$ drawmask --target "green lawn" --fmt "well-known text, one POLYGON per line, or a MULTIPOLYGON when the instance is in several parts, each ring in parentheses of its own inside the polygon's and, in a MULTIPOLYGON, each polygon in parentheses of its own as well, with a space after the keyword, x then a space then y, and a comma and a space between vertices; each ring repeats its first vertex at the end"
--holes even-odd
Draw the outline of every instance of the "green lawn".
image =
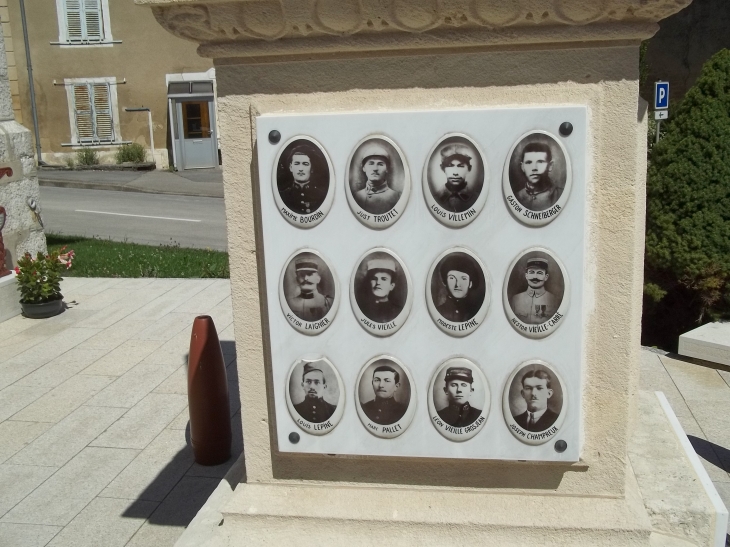
POLYGON ((64 273, 64 277, 123 277, 127 278, 144 277, 177 278, 230 278, 228 254, 220 251, 180 248, 178 245, 169 245, 151 246, 72 236, 47 234, 47 242, 49 252, 65 245, 76 252, 72 268, 64 273))

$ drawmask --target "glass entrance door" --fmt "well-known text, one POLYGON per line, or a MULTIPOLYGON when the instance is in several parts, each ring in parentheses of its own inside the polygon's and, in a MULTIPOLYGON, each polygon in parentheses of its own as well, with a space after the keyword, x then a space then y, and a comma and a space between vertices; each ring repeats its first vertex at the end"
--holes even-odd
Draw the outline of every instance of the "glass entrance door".
POLYGON ((179 135, 182 139, 182 168, 187 169, 216 167, 218 163, 217 144, 215 137, 213 103, 212 99, 177 101, 177 117, 179 125, 179 135))

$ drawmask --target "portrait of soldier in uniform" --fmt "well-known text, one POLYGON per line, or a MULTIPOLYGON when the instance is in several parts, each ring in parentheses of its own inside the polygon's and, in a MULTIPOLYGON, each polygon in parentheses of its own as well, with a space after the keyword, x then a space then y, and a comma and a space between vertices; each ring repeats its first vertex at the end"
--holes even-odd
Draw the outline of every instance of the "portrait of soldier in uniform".
POLYGON ((299 403, 294 405, 296 412, 305 420, 314 423, 322 423, 328 420, 334 413, 337 406, 328 402, 324 398, 324 394, 327 389, 327 384, 323 367, 320 363, 308 363, 304 363, 300 385, 305 398, 299 403))
POLYGON ((300 319, 310 322, 318 321, 326 316, 333 304, 334 298, 334 281, 331 273, 326 263, 318 256, 313 253, 304 252, 297 255, 289 264, 283 281, 285 298, 290 310, 300 319))
POLYGON ((477 420, 483 411, 470 405, 470 399, 475 390, 474 383, 473 373, 471 369, 467 367, 449 367, 446 372, 443 390, 447 397, 449 405, 437 411, 438 415, 446 424, 459 428, 467 426, 471 424, 477 420))
POLYGON ((444 146, 440 151, 441 160, 440 164, 445 180, 443 187, 434 197, 441 207, 450 212, 463 212, 473 205, 479 192, 467 187, 467 176, 472 170, 474 151, 465 145, 456 143, 444 146))
POLYGON ((407 283, 396 260, 385 253, 374 253, 365 258, 365 272, 358 284, 356 279, 356 301, 362 313, 371 320, 378 323, 386 323, 395 319, 402 312, 404 305, 403 292, 408 288, 398 286, 407 283))
POLYGON ((277 181, 278 191, 282 201, 289 210, 304 215, 313 213, 321 207, 328 193, 330 173, 324 155, 312 142, 302 139, 291 142, 283 152, 277 168, 277 181))
POLYGON ((547 290, 545 286, 550 276, 549 271, 549 263, 546 258, 538 257, 527 258, 524 273, 524 277, 527 283, 527 290, 513 295, 510 299, 510 306, 517 317, 525 324, 539 324, 544 322, 556 313, 560 305, 562 298, 547 290))
POLYGON ((434 273, 434 277, 438 276, 441 283, 441 294, 446 287, 445 296, 439 304, 438 297, 438 285, 434 288, 436 280, 432 280, 432 296, 438 312, 443 318, 453 322, 464 322, 475 316, 484 302, 485 295, 484 284, 484 274, 476 261, 465 253, 455 252, 446 256, 437 267, 434 273))
MULTIPOLYGON (((397 422, 406 414, 408 403, 399 402, 399 391, 401 387, 402 374, 395 365, 386 360, 381 360, 379 365, 375 367, 371 377, 371 382, 374 399, 361 403, 362 409, 368 418, 373 422, 380 425, 389 425, 397 422)), ((365 375, 361 381, 366 381, 365 375)))
MULTIPOLYGON (((521 388, 520 393, 528 408, 524 412, 513 416, 516 423, 526 431, 537 432, 546 430, 554 424, 559 415, 559 408, 557 413, 549 408, 549 403, 554 394, 551 374, 546 370, 532 369, 521 375, 521 388)), ((520 377, 520 373, 516 378, 520 377)))
MULTIPOLYGON (((482 196, 486 176, 484 158, 473 142, 464 135, 456 134, 446 135, 434 148, 424 169, 424 189, 427 193, 427 201, 437 206, 442 215, 446 213, 462 213, 475 206, 476 210, 471 213, 478 213, 483 205, 486 198, 486 193, 482 196), (477 204, 478 200, 482 205, 477 204)), ((476 215, 470 215, 462 220, 473 219, 476 215)))
POLYGON ((404 189, 405 179, 404 163, 395 147, 385 140, 378 138, 368 139, 358 147, 352 157, 349 172, 349 181, 350 191, 355 202, 365 212, 375 215, 382 215, 393 209, 400 199, 404 189))
POLYGON ((519 203, 526 208, 532 211, 544 211, 554 206, 561 197, 567 183, 567 163, 565 155, 556 141, 551 137, 542 133, 531 133, 515 146, 510 160, 509 171, 509 181, 512 192, 519 203))

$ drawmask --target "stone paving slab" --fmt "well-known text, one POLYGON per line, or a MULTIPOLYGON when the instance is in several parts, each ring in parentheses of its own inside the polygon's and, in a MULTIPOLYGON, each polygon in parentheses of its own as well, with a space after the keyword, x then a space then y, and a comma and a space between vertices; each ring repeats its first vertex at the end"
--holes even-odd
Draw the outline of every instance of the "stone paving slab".
POLYGON ((32 320, 19 316, 0 324, 0 546, 172 545, 242 451, 237 369, 229 285, 228 280, 122 279, 67 278, 61 286, 69 307, 62 315, 42 320, 32 320), (197 314, 210 314, 216 321, 227 367, 234 429, 233 458, 220 466, 206 467, 195 464, 189 441, 186 370, 192 322, 197 314))

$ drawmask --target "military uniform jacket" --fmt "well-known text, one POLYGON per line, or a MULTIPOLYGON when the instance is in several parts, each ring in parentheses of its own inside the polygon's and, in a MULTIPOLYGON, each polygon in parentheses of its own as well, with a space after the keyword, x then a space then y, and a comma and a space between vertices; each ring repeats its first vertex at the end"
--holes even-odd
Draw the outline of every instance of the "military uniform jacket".
POLYGON ((361 307, 361 310, 367 317, 376 322, 385 323, 392 321, 398 316, 401 310, 389 300, 382 302, 372 300, 372 295, 370 295, 361 307))
POLYGON ((456 299, 450 293, 441 305, 437 306, 437 310, 442 317, 452 322, 464 322, 475 316, 479 308, 479 303, 474 302, 468 293, 466 297, 460 299, 456 299))
POLYGON ((325 401, 323 398, 313 399, 307 397, 299 404, 293 406, 297 412, 303 419, 312 423, 322 423, 326 421, 332 416, 336 409, 336 405, 333 405, 325 401))
POLYGON ((396 205, 400 197, 400 193, 392 189, 386 184, 380 188, 375 188, 368 183, 365 188, 355 193, 354 197, 356 201, 366 212, 377 215, 386 213, 396 205))
POLYGON ((542 211, 548 209, 554 205, 561 196, 563 189, 555 186, 552 182, 548 182, 537 187, 532 191, 525 187, 517 193, 517 200, 528 209, 535 211, 542 211))
POLYGON ((321 207, 327 194, 328 189, 326 184, 311 180, 308 183, 301 185, 293 181, 279 192, 282 200, 288 209, 296 213, 303 214, 309 214, 314 212, 321 207))
POLYGON ((362 409, 371 421, 380 425, 390 425, 399 421, 404 416, 408 406, 398 402, 392 397, 388 399, 381 399, 377 398, 362 404, 362 409))
POLYGON ((467 402, 462 405, 452 404, 441 410, 437 410, 438 414, 445 423, 454 427, 462 428, 469 425, 476 421, 483 411, 480 410, 473 407, 467 402))
POLYGON ((473 203, 471 195, 466 191, 460 191, 452 192, 445 188, 436 198, 441 207, 448 211, 456 213, 466 211, 473 203))
POLYGON ((514 417, 516 423, 522 428, 528 431, 534 432, 538 432, 546 430, 552 426, 558 418, 558 414, 548 408, 542 416, 535 423, 528 427, 528 411, 514 417))
POLYGON ((333 298, 316 292, 309 295, 299 295, 291 299, 289 303, 291 310, 296 316, 305 321, 317 321, 325 317, 332 305, 333 298))
POLYGON ((523 323, 530 324, 541 324, 551 317, 556 313, 560 303, 557 297, 551 293, 547 291, 540 293, 530 288, 527 291, 514 295, 510 301, 513 311, 523 323))

